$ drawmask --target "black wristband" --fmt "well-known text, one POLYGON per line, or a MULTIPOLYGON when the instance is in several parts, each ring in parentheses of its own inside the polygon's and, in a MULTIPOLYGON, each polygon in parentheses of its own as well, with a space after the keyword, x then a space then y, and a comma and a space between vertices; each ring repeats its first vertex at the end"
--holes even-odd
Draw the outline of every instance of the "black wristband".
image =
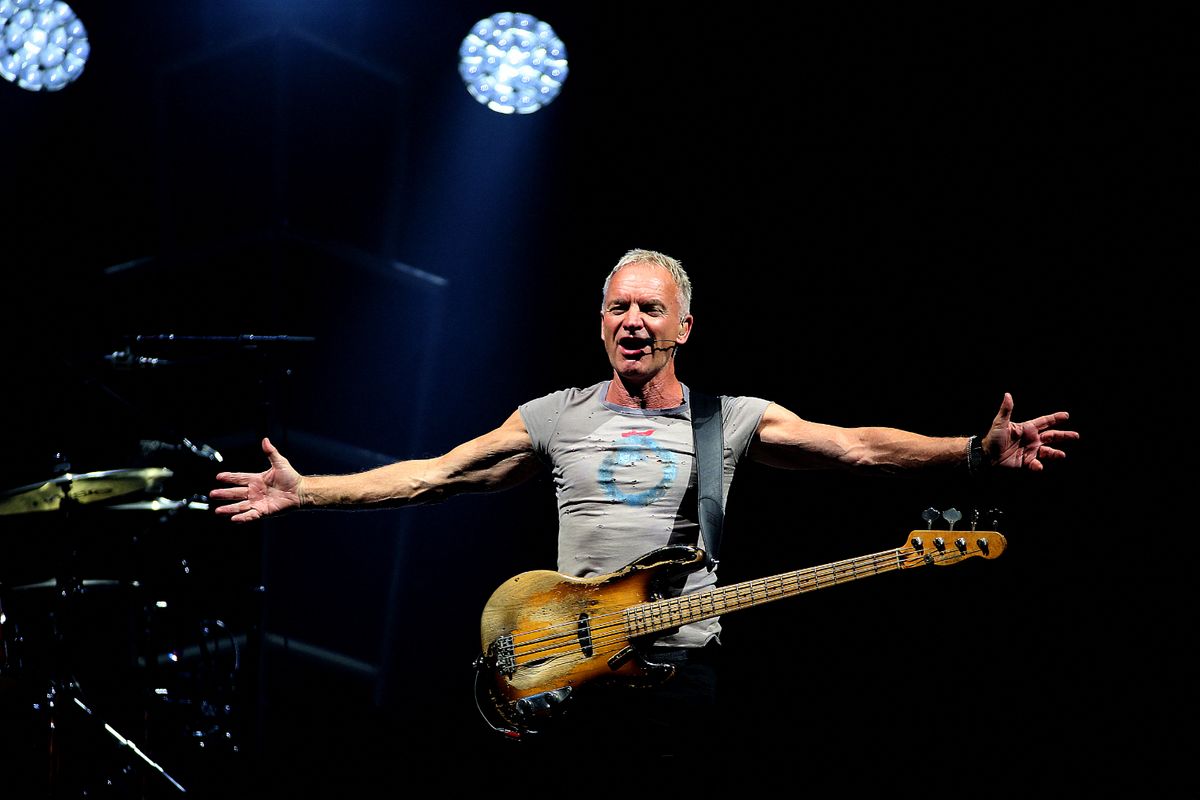
POLYGON ((982 472, 984 467, 984 457, 981 437, 974 435, 969 438, 967 460, 968 472, 972 475, 976 475, 982 472))

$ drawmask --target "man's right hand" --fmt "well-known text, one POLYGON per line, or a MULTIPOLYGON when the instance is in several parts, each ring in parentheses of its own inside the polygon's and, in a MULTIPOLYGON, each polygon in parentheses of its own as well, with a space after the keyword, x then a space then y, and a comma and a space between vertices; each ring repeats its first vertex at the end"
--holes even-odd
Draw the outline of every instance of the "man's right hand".
POLYGON ((233 522, 251 522, 263 517, 298 508, 301 504, 301 488, 304 478, 293 468, 285 457, 270 443, 269 439, 263 438, 262 448, 270 463, 270 468, 260 473, 223 472, 216 475, 216 480, 233 485, 232 488, 217 488, 208 493, 210 498, 234 501, 217 507, 215 513, 230 517, 233 522))

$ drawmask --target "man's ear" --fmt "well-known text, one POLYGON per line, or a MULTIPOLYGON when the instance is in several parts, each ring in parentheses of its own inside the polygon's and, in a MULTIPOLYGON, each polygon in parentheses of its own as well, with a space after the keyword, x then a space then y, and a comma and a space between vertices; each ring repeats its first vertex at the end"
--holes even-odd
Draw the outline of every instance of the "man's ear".
POLYGON ((677 344, 682 344, 686 343, 690 335, 693 323, 693 318, 691 314, 687 314, 680 322, 678 335, 674 338, 677 344))

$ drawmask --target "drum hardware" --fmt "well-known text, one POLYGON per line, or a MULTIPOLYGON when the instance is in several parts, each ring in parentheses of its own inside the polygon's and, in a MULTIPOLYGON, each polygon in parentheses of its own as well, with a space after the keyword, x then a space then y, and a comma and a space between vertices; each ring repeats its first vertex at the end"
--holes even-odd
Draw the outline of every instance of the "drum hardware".
POLYGON ((134 370, 201 365, 233 353, 261 354, 297 345, 309 345, 317 340, 311 336, 243 334, 239 335, 192 335, 159 334, 155 335, 137 335, 127 339, 123 346, 102 356, 102 360, 116 370, 134 370))
POLYGON ((165 468, 118 469, 74 474, 63 457, 50 479, 0 492, 0 515, 53 513, 66 521, 47 539, 54 554, 46 570, 55 576, 42 580, 0 581, 0 677, 6 700, 33 712, 4 722, 30 726, 25 740, 36 743, 30 753, 45 765, 32 770, 38 785, 55 796, 103 783, 111 787, 124 781, 159 780, 137 776, 139 771, 158 776, 176 791, 186 791, 180 780, 146 751, 149 693, 143 692, 134 653, 145 652, 146 620, 138 619, 137 594, 145 589, 139 580, 115 577, 77 577, 90 569, 80 565, 83 537, 90 529, 79 520, 98 521, 92 510, 157 511, 167 517, 181 511, 208 510, 207 498, 201 495, 175 501, 160 494, 164 482, 175 473, 165 468), (89 699, 81 686, 81 679, 97 697, 89 699), (117 713, 111 717, 99 708, 117 713))
POLYGON ((142 468, 138 469, 121 469, 78 474, 67 472, 40 483, 31 484, 6 491, 0 495, 0 516, 65 510, 72 507, 107 503, 116 498, 144 492, 159 491, 162 482, 174 474, 171 470, 162 468, 142 468))
POLYGON ((224 748, 230 753, 239 753, 239 742, 233 737, 236 677, 241 669, 242 651, 248 642, 245 634, 235 634, 221 619, 205 619, 182 624, 158 626, 170 629, 158 643, 148 665, 156 702, 164 711, 162 722, 174 725, 176 734, 188 738, 198 749, 208 749, 209 745, 224 748))
MULTIPOLYGON (((54 578, 25 584, 0 587, 0 594, 13 599, 8 605, 19 617, 22 607, 28 616, 30 606, 19 604, 16 599, 44 593, 51 599, 43 620, 28 619, 24 627, 9 616, 8 609, 0 612, 0 632, 3 636, 4 658, 0 666, 15 693, 27 699, 38 739, 45 748, 46 765, 41 774, 52 797, 78 788, 87 795, 85 786, 90 781, 102 781, 110 786, 135 774, 134 769, 148 769, 176 791, 186 791, 182 783, 146 752, 141 745, 121 729, 125 722, 100 713, 94 703, 87 699, 72 661, 76 603, 94 591, 125 587, 137 590, 141 585, 136 581, 101 578, 93 579, 54 578), (106 740, 115 745, 111 755, 98 763, 94 746, 81 744, 81 735, 92 742, 106 740), (71 768, 71 758, 85 753, 91 772, 71 768), (21 628, 40 623, 46 627, 42 641, 21 628), (7 649, 10 642, 16 645, 14 651, 7 649)), ((101 639, 98 645, 120 650, 121 642, 101 639)))
MULTIPOLYGON (((213 771, 236 766, 246 712, 256 708, 245 699, 258 672, 247 677, 245 659, 259 657, 262 600, 240 593, 253 590, 239 573, 228 573, 229 550, 211 546, 206 515, 212 511, 207 495, 171 490, 172 483, 209 470, 224 457, 199 436, 181 437, 179 418, 186 407, 143 396, 191 368, 220 368, 230 359, 252 362, 248 375, 288 376, 283 362, 316 340, 305 336, 180 336, 128 335, 97 352, 87 368, 83 389, 102 392, 104 403, 115 401, 133 426, 132 461, 120 466, 148 465, 152 468, 86 471, 94 466, 55 452, 53 462, 23 465, 24 479, 0 484, 0 515, 26 516, 34 537, 10 538, 18 559, 0 558, 0 694, 7 710, 24 711, 11 741, 31 743, 29 765, 40 776, 50 776, 52 796, 70 796, 77 778, 158 782, 148 771, 166 776, 174 785, 211 780, 213 771), (126 397, 126 385, 138 394, 126 397)), ((266 428, 271 428, 271 382, 259 377, 266 428)), ((113 425, 99 431, 98 443, 126 429, 113 425)))
POLYGON ((103 730, 117 742, 120 747, 126 750, 135 757, 145 766, 153 770, 168 782, 175 789, 182 793, 187 793, 186 788, 160 765, 152 759, 133 741, 124 736, 110 724, 98 717, 93 709, 88 706, 77 696, 73 696, 70 700, 84 713, 88 719, 94 719, 96 723, 103 726, 103 730))
POLYGON ((155 452, 163 451, 176 452, 181 451, 188 452, 200 458, 217 463, 223 463, 223 456, 217 451, 207 444, 197 445, 186 437, 182 437, 179 443, 166 442, 158 440, 149 440, 145 439, 138 441, 143 455, 148 455, 155 452))
POLYGON ((128 737, 84 699, 78 683, 71 681, 61 686, 50 686, 33 706, 34 710, 44 714, 47 720, 49 760, 48 788, 50 797, 67 796, 66 792, 78 792, 81 797, 91 796, 92 789, 114 791, 118 784, 132 780, 136 769, 146 770, 164 781, 160 787, 182 793, 188 792, 184 785, 146 752, 136 741, 128 737), (88 749, 92 756, 97 755, 94 743, 106 741, 112 745, 111 770, 89 775, 68 775, 64 770, 65 753, 60 750, 58 739, 65 732, 77 738, 81 732, 89 737, 88 749))
POLYGON ((103 359, 117 369, 144 368, 150 368, 173 365, 172 361, 155 357, 139 356, 135 355, 130 347, 126 346, 125 348, 104 355, 103 359))
POLYGON ((206 511, 211 510, 206 495, 195 495, 191 498, 186 500, 172 500, 162 496, 148 500, 138 501, 127 503, 107 505, 102 508, 107 511, 147 511, 166 512, 170 514, 180 511, 206 511))

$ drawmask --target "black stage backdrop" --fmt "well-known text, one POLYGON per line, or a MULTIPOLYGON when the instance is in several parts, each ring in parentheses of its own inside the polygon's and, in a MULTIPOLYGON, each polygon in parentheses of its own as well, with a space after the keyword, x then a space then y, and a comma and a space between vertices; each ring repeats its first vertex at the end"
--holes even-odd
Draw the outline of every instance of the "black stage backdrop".
MULTIPOLYGON (((441 452, 500 423, 523 400, 607 377, 595 323, 601 283, 610 265, 633 246, 676 255, 693 275, 695 332, 678 359, 681 376, 695 388, 770 398, 813 420, 958 435, 983 431, 1008 390, 1021 417, 1067 408, 1084 438, 1042 475, 1003 476, 983 486, 945 474, 888 479, 743 468, 730 501, 722 580, 732 582, 900 546, 926 507, 998 510, 1011 548, 1000 560, 880 577, 727 618, 721 718, 713 725, 713 752, 678 768, 696 779, 730 778, 745 787, 803 780, 849 788, 903 783, 962 792, 1030 786, 1110 786, 1151 768, 1127 750, 1151 736, 1137 711, 1146 678, 1121 666, 1128 650, 1152 645, 1137 612, 1125 537, 1145 520, 1143 439, 1150 422, 1130 402, 1170 394, 1141 344, 1171 342, 1157 302, 1166 263, 1148 223, 1181 219, 1161 198, 1157 174, 1172 133, 1156 102, 1169 55, 1143 41, 1134 20, 1090 10, 1062 20, 1014 11, 836 11, 758 3, 703 11, 696 4, 527 4, 566 41, 572 71, 558 100, 532 116, 495 115, 469 98, 456 73, 456 47, 474 21, 502 9, 471 3, 76 2, 93 47, 84 76, 54 96, 0 84, 5 149, 1 255, 8 372, 0 420, 5 491, 46 481, 65 460, 74 473, 147 468, 174 472, 154 495, 201 505, 218 469, 260 470, 259 438, 269 433, 302 472, 344 472, 441 452), (180 446, 184 440, 221 453, 224 466, 180 446)), ((471 699, 478 613, 493 588, 513 573, 554 566, 554 491, 545 475, 511 492, 405 511, 300 514, 235 528, 198 509, 37 513, 0 517, 0 582, 7 614, 4 711, 12 782, 46 775, 48 713, 30 706, 48 684, 70 697, 72 675, 92 716, 59 702, 60 786, 158 796, 173 789, 100 728, 106 720, 192 791, 398 788, 429 777, 447 787, 622 781, 616 765, 547 764, 485 730, 471 699), (66 602, 40 584, 70 577, 94 582, 66 602)))

